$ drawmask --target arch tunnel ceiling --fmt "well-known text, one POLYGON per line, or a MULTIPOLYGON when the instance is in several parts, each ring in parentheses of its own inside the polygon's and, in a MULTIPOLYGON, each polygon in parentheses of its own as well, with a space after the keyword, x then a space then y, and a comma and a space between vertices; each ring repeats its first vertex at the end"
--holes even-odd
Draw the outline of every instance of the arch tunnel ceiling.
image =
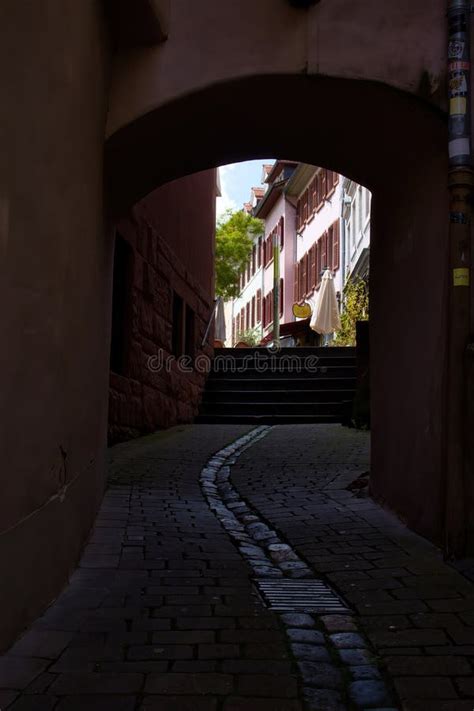
POLYGON ((153 110, 118 131, 107 140, 105 151, 106 186, 111 216, 120 217, 137 202, 162 184, 195 172, 225 164, 269 155, 329 167, 374 190, 381 180, 386 180, 391 168, 403 161, 408 172, 411 164, 428 158, 436 144, 442 150, 447 138, 447 119, 442 112, 423 100, 380 83, 316 76, 285 76, 254 77, 213 85, 153 110))

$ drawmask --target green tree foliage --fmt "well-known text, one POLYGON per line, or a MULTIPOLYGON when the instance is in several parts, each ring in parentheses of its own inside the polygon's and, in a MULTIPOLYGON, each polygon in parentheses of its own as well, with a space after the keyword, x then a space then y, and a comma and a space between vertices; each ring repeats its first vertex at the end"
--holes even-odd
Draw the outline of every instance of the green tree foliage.
POLYGON ((343 310, 341 314, 341 328, 337 333, 336 337, 333 342, 334 346, 356 346, 356 321, 368 320, 369 316, 369 287, 367 282, 359 277, 353 281, 349 281, 346 285, 343 294, 343 310))
POLYGON ((242 211, 233 212, 228 210, 218 223, 216 234, 216 253, 215 257, 216 273, 216 295, 226 300, 237 297, 239 293, 239 278, 249 262, 255 238, 264 232, 264 222, 242 211))

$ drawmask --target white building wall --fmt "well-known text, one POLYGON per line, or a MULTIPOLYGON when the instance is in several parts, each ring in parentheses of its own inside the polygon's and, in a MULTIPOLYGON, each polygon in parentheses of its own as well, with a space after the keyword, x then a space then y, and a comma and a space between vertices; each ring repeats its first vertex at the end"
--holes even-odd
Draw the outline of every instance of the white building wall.
POLYGON ((352 276, 365 276, 368 271, 369 265, 370 232, 371 194, 368 189, 348 179, 344 180, 344 189, 346 198, 343 210, 344 222, 343 267, 346 282, 352 276))

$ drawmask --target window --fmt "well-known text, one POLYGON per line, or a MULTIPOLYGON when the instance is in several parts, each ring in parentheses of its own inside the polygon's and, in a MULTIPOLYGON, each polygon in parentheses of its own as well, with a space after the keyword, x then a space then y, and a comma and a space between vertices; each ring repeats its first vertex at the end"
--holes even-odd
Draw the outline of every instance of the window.
POLYGON ((325 233, 320 237, 321 249, 321 270, 323 271, 327 269, 328 265, 327 241, 327 233, 325 233))
POLYGON ((249 301, 246 305, 246 323, 245 328, 246 330, 250 329, 251 325, 250 324, 250 303, 249 301))
POLYGON ((302 199, 303 201, 303 215, 302 213, 303 220, 305 223, 308 219, 309 214, 308 211, 308 204, 309 192, 307 189, 304 194, 302 199))
POLYGON ((172 351, 175 357, 180 357, 184 352, 184 344, 185 340, 184 327, 184 302, 181 296, 174 291, 173 296, 172 332, 172 351))
POLYGON ((262 265, 262 237, 259 237, 258 240, 257 259, 257 268, 260 268, 262 265))
POLYGON ((193 309, 188 305, 186 305, 185 312, 185 330, 184 353, 194 359, 195 353, 195 314, 193 309))
POLYGON ((115 239, 113 274, 112 323, 110 362, 110 367, 113 372, 119 374, 124 374, 127 368, 128 352, 128 345, 130 330, 130 306, 131 288, 133 273, 133 251, 129 244, 118 232, 115 239))
POLYGON ((239 332, 241 333, 245 331, 245 311, 243 307, 240 312, 240 325, 239 332))
POLYGON ((262 293, 260 288, 257 292, 256 303, 256 319, 257 323, 261 322, 262 318, 262 293))
POLYGON ((308 256, 306 253, 302 258, 299 263, 299 268, 298 272, 299 280, 299 299, 302 300, 308 292, 307 273, 308 256))

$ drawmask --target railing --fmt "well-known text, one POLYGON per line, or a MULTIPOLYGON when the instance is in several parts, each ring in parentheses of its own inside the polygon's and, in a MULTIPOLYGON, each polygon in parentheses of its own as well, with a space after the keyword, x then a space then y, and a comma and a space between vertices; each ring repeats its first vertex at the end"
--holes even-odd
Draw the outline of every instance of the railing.
POLYGON ((202 342, 201 346, 204 347, 205 344, 208 338, 211 327, 216 315, 217 308, 219 304, 223 297, 217 297, 214 301, 214 305, 210 316, 202 342))

